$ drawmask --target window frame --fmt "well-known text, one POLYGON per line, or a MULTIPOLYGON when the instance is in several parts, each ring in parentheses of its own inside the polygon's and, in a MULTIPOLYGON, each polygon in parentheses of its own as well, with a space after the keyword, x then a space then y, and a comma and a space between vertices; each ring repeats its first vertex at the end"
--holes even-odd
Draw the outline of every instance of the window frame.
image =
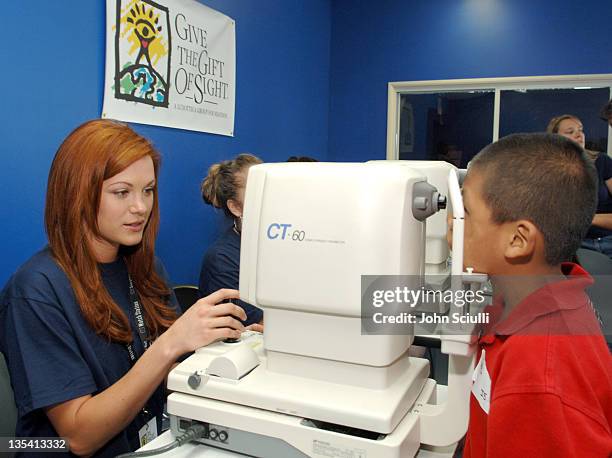
MULTIPOLYGON (((388 82, 387 136, 386 155, 387 160, 395 160, 399 159, 400 99, 401 95, 412 93, 432 93, 443 92, 489 90, 494 91, 494 109, 492 142, 499 138, 499 128, 501 91, 505 90, 558 89, 567 89, 583 87, 608 87, 610 91, 610 96, 612 100, 612 74, 588 74, 584 75, 569 75, 491 78, 457 79, 390 82, 388 82)), ((612 127, 608 126, 608 135, 607 154, 612 156, 612 127)))

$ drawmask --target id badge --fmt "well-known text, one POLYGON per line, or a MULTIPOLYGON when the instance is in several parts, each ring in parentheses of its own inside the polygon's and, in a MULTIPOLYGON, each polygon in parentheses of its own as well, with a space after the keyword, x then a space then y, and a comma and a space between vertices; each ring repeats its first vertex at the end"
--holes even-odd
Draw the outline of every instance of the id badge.
POLYGON ((471 391, 475 397, 483 411, 488 415, 490 409, 491 379, 486 365, 485 350, 483 347, 479 362, 474 371, 472 379, 473 383, 471 391))
POLYGON ((139 431, 139 442, 141 447, 145 445, 150 442, 156 438, 158 434, 156 417, 152 417, 139 431))

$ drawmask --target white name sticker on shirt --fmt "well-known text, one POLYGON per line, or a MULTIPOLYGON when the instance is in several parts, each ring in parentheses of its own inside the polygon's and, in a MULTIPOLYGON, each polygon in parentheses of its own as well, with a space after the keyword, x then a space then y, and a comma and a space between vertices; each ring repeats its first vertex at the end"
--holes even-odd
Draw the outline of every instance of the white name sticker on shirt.
POLYGON ((139 438, 140 446, 142 447, 156 438, 158 434, 157 431, 157 422, 155 417, 154 417, 146 423, 139 431, 139 438))
POLYGON ((480 406, 487 414, 489 414, 490 406, 491 380, 486 365, 485 351, 483 347, 479 362, 476 367, 472 376, 473 384, 471 392, 474 395, 480 406))

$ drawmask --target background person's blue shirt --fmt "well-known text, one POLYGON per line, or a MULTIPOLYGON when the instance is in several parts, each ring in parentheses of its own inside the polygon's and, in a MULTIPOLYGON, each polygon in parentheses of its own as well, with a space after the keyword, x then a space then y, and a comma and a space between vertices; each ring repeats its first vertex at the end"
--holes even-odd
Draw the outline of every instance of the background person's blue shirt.
MULTIPOLYGON (((612 213, 612 197, 605 182, 612 177, 612 159, 606 153, 599 153, 595 161, 595 165, 597 172, 598 180, 597 208, 596 213, 612 213)), ((591 226, 585 238, 593 239, 612 235, 612 230, 607 229, 596 226, 591 226)))
MULTIPOLYGON (((71 285, 66 275, 53 259, 49 248, 45 248, 30 259, 11 277, 0 295, 0 350, 6 357, 18 411, 15 435, 19 437, 57 437, 56 432, 44 411, 46 407, 90 394, 95 395, 114 384, 128 372, 132 366, 125 344, 111 342, 105 337, 96 335, 82 315, 71 285)), ((132 305, 130 301, 127 267, 121 258, 113 263, 99 264, 104 285, 113 299, 129 317, 133 336, 133 347, 138 358, 143 352, 143 347, 137 332, 132 305)), ((109 457, 139 448, 138 432, 145 422, 145 418, 139 414, 128 426, 100 449, 94 456, 109 457)), ((146 405, 157 418, 159 433, 166 392, 161 384, 146 405)), ((168 277, 159 262, 155 267, 164 278, 168 277)), ((170 297, 171 305, 179 310, 173 293, 170 297)), ((66 452, 65 456, 74 456, 66 452)))
MULTIPOLYGON (((240 249, 241 240, 239 235, 231 225, 209 248, 204 256, 200 273, 199 286, 200 292, 204 297, 222 288, 239 289, 240 249)), ((258 323, 263 319, 263 310, 243 301, 237 300, 236 303, 242 307, 247 315, 247 320, 242 324, 247 325, 258 323)))

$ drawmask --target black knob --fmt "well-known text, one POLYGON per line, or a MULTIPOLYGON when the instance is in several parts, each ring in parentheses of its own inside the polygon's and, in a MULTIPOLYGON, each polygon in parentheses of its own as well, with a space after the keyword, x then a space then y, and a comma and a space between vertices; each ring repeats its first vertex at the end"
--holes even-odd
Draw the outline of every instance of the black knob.
POLYGON ((437 205, 439 210, 444 209, 446 209, 447 205, 447 200, 446 196, 445 196, 438 194, 437 201, 437 205))
POLYGON ((188 385, 193 389, 197 389, 201 382, 201 376, 196 372, 195 372, 188 377, 188 385))

